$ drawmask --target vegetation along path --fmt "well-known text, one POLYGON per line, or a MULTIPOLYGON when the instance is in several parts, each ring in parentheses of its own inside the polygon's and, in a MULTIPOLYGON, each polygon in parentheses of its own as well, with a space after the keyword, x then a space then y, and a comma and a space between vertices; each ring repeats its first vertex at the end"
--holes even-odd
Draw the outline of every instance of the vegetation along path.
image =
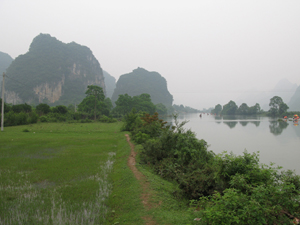
MULTIPOLYGON (((136 153, 134 150, 134 145, 130 142, 130 138, 128 134, 126 134, 127 142, 129 143, 131 150, 131 152, 128 158, 128 165, 131 170, 136 178, 138 180, 139 180, 143 190, 141 197, 142 202, 146 210, 148 210, 152 208, 154 206, 149 202, 151 195, 150 197, 149 188, 149 184, 145 176, 139 171, 138 170, 135 165, 136 163, 136 153)), ((153 219, 151 216, 146 216, 142 218, 145 220, 145 221, 147 225, 152 225, 157 224, 153 219)))

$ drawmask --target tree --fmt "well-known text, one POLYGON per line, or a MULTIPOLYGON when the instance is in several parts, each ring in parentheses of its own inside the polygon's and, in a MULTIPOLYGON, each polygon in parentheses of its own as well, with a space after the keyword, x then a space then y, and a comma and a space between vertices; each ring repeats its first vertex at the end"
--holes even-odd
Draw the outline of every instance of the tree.
POLYGON ((270 106, 269 112, 271 116, 277 116, 281 115, 285 113, 289 107, 283 102, 282 98, 278 96, 274 96, 274 97, 270 99, 269 107, 270 106))
POLYGON ((114 110, 116 112, 119 114, 124 115, 128 114, 132 109, 133 107, 133 101, 132 97, 127 94, 123 94, 125 95, 119 95, 119 97, 116 102, 115 101, 116 106, 114 110))
POLYGON ((222 110, 222 106, 219 104, 218 103, 212 111, 212 113, 214 113, 218 115, 218 113, 219 115, 222 110))
POLYGON ((154 104, 153 104, 151 100, 151 96, 149 94, 143 93, 143 94, 136 96, 132 97, 127 94, 123 95, 119 95, 119 97, 117 101, 115 102, 116 106, 114 110, 115 113, 121 115, 125 115, 129 113, 133 108, 135 108, 137 112, 146 112, 150 114, 152 114, 155 112, 156 108, 154 104))
MULTIPOLYGON (((10 110, 11 112, 12 106, 4 102, 4 113, 8 113, 10 110)), ((2 100, 0 97, 0 106, 2 106, 2 100)), ((1 115, 1 111, 0 113, 1 115)))
POLYGON ((50 112, 51 112, 50 106, 44 103, 40 103, 40 104, 36 106, 36 112, 40 115, 46 114, 50 112))
POLYGON ((250 110, 249 111, 249 107, 246 103, 242 103, 237 110, 237 113, 240 115, 248 115, 250 110))
POLYGON ((52 112, 62 114, 66 114, 68 111, 67 107, 63 105, 59 105, 57 106, 53 108, 52 107, 52 112))
POLYGON ((249 108, 249 114, 257 114, 261 112, 261 109, 259 104, 257 102, 255 105, 249 108))
POLYGON ((108 110, 111 111, 113 107, 112 102, 110 98, 105 98, 104 103, 105 103, 108 110))
POLYGON ((289 108, 287 105, 288 104, 282 103, 279 105, 279 115, 284 115, 282 114, 286 113, 289 108))
POLYGON ((25 103, 26 104, 22 104, 14 105, 12 107, 12 111, 16 113, 24 112, 27 113, 31 112, 32 110, 31 106, 25 103))
POLYGON ((236 112, 238 108, 235 102, 231 100, 230 102, 223 106, 223 109, 221 113, 223 115, 234 115, 236 112))
POLYGON ((149 94, 145 93, 142 94, 138 96, 134 96, 133 99, 134 106, 138 112, 146 112, 150 114, 156 113, 155 112, 156 108, 152 101, 151 100, 151 96, 149 94))
POLYGON ((105 98, 105 96, 102 88, 98 86, 94 85, 91 85, 87 86, 88 90, 84 93, 88 96, 85 98, 90 98, 90 100, 93 95, 94 99, 94 120, 96 120, 96 115, 97 109, 96 111, 97 105, 97 101, 99 101, 103 102, 105 98))
POLYGON ((156 109, 156 112, 160 115, 166 115, 168 111, 165 105, 161 103, 155 105, 156 109))

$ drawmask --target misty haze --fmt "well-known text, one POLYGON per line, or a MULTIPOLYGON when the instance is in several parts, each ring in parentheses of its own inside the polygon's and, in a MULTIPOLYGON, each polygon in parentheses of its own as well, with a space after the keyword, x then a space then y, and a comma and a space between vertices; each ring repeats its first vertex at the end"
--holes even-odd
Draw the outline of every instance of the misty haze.
POLYGON ((1 114, 0 153, 0 224, 283 224, 300 224, 300 166, 299 162, 300 125, 300 0, 284 1, 238 1, 230 0, 146 1, 128 0, 97 1, 1 0, 0 5, 2 35, 0 37, 0 96, 1 114))

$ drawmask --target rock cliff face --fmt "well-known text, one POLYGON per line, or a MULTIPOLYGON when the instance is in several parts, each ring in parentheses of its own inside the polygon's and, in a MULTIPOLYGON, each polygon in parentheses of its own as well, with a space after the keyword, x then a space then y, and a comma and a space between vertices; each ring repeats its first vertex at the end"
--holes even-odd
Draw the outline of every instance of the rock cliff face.
POLYGON ((26 54, 18 56, 12 63, 7 70, 7 74, 8 78, 5 86, 6 102, 15 104, 24 103, 47 103, 51 105, 57 105, 61 104, 66 105, 75 103, 79 104, 85 96, 85 92, 88 85, 97 85, 103 88, 105 93, 105 86, 103 72, 98 60, 94 56, 89 48, 79 45, 74 42, 67 44, 61 42, 47 34, 41 34, 34 38, 29 50, 26 54))
POLYGON ((116 87, 113 94, 112 99, 113 105, 120 95, 127 94, 131 96, 136 96, 145 93, 149 94, 153 103, 157 104, 161 103, 168 107, 172 105, 173 100, 173 96, 169 92, 167 88, 167 84, 166 79, 156 72, 150 72, 142 68, 137 68, 130 73, 122 75, 117 82, 116 87))
POLYGON ((47 98, 50 103, 54 103, 54 102, 58 101, 63 94, 63 87, 65 79, 65 77, 63 74, 62 80, 55 86, 52 85, 48 83, 47 82, 42 84, 35 87, 34 86, 34 91, 37 96, 38 94, 39 100, 39 102, 42 102, 44 98, 47 98))

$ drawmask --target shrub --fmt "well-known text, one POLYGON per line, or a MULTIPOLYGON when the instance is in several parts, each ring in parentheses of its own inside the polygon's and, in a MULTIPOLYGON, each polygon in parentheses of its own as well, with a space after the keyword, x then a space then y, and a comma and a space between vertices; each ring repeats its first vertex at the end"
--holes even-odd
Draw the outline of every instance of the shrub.
POLYGON ((138 114, 136 112, 135 108, 133 108, 130 113, 126 114, 123 119, 124 123, 121 129, 123 131, 133 131, 137 126, 137 120, 139 120, 140 119, 138 114))
POLYGON ((87 118, 86 119, 79 121, 82 123, 89 123, 93 122, 93 121, 87 118))
POLYGON ((102 117, 98 120, 101 122, 106 123, 112 123, 117 122, 117 120, 113 118, 103 115, 104 116, 100 116, 102 117))
MULTIPOLYGON (((231 188, 224 190, 223 195, 218 192, 209 197, 201 197, 199 202, 192 202, 192 205, 202 209, 197 214, 197 216, 201 217, 203 222, 202 224, 254 224, 252 225, 261 224, 291 224, 292 217, 300 217, 299 209, 300 211, 299 199, 300 201, 299 190, 296 190, 294 183, 284 182, 276 182, 270 185, 263 184, 257 186, 248 184, 244 181, 239 183, 244 183, 245 187, 242 189, 247 189, 251 186, 251 192, 244 193, 237 189, 231 188)), ((233 180, 239 180, 244 176, 240 175, 238 179, 234 178, 233 180)))
POLYGON ((29 115, 28 122, 29 124, 36 123, 37 123, 38 119, 39 118, 37 113, 33 112, 30 112, 29 115))
POLYGON ((59 105, 54 107, 53 106, 52 111, 53 113, 64 114, 66 114, 68 111, 67 107, 63 105, 59 105))
POLYGON ((43 122, 48 122, 48 120, 47 116, 40 116, 40 121, 43 122))

